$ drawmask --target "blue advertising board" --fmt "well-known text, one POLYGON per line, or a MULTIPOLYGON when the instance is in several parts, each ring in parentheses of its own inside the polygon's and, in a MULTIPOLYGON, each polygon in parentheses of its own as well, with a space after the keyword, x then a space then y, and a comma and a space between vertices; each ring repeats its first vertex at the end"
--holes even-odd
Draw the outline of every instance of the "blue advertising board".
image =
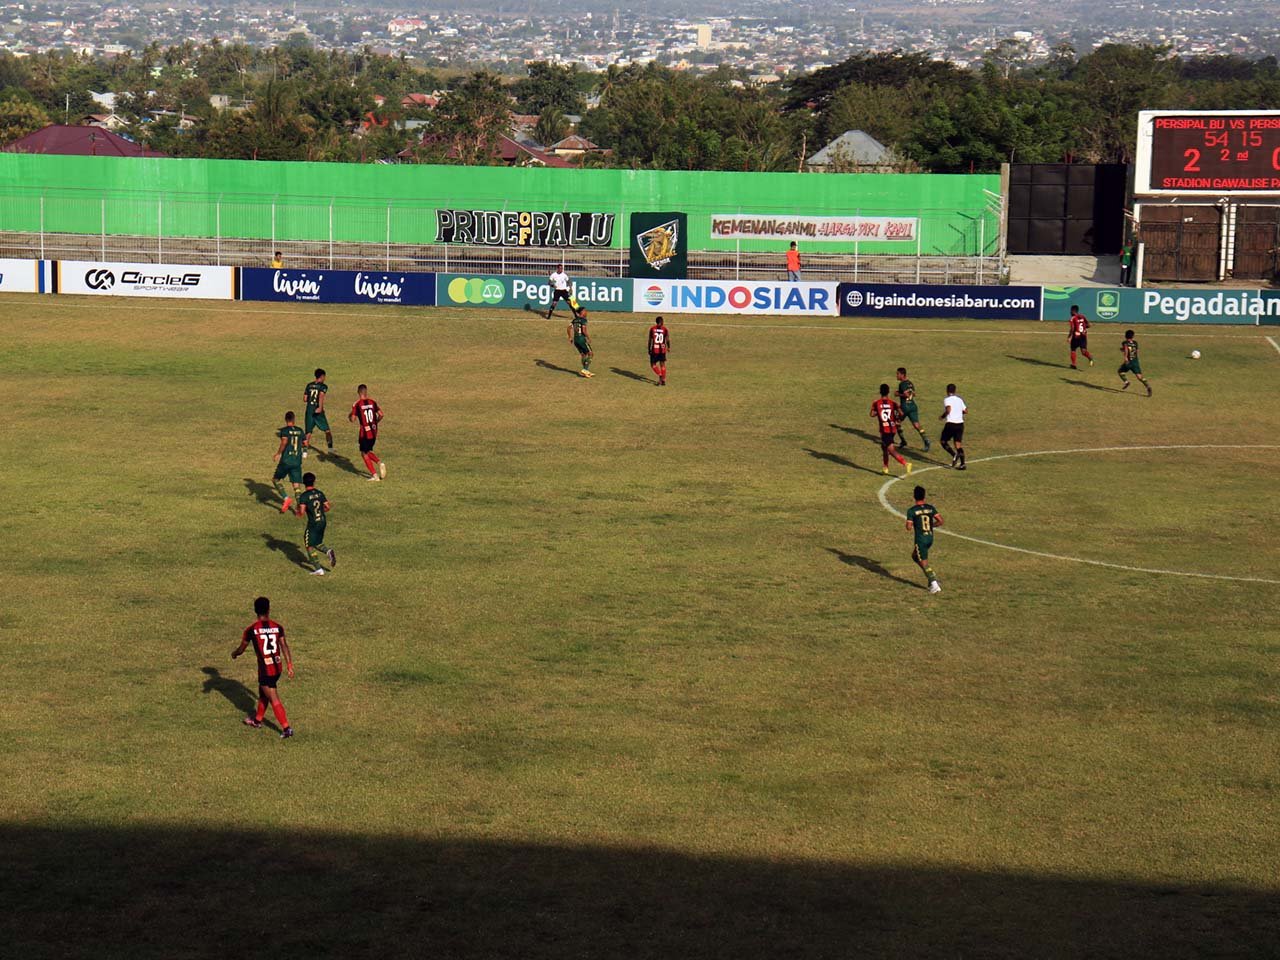
POLYGON ((839 284, 838 297, 840 314, 844 316, 902 318, 963 318, 993 320, 1041 320, 1042 288, 1029 286, 985 286, 961 285, 853 283, 839 284))
POLYGON ((415 273, 388 271, 301 270, 293 269, 243 268, 241 272, 240 299, 245 300, 323 303, 368 303, 425 306, 435 306, 435 275, 431 273, 415 273))

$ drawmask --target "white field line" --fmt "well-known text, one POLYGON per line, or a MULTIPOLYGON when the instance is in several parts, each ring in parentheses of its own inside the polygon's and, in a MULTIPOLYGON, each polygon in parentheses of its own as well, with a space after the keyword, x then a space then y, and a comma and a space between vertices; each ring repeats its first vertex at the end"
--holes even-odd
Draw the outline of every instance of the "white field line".
MULTIPOLYGON (((781 330, 857 333, 909 333, 999 337, 1032 336, 1063 336, 1053 321, 1053 329, 1017 330, 949 326, 960 321, 945 321, 946 327, 870 326, 708 321, 696 320, 672 313, 680 327, 699 327, 770 331, 781 330)), ((172 301, 157 298, 153 306, 166 313, 192 312, 234 315, 258 314, 275 315, 285 312, 292 316, 334 317, 339 311, 299 308, 294 304, 278 302, 234 301, 235 307, 221 306, 222 301, 208 301, 208 306, 173 305, 172 301)), ((26 307, 76 308, 96 311, 113 310, 138 311, 143 304, 104 303, 105 297, 44 294, 21 299, 16 296, 0 301, 0 316, 6 303, 26 307)), ((469 311, 468 319, 506 322, 547 323, 568 323, 567 315, 550 319, 512 311, 511 315, 497 315, 472 308, 458 307, 469 311)), ((1196 332, 1181 333, 1144 330, 1141 335, 1150 338, 1249 339, 1257 334, 1196 332)), ((597 313, 589 322, 595 326, 612 325, 648 326, 656 314, 639 315, 639 320, 603 319, 597 313)), ((392 310, 400 310, 420 320, 439 307, 396 307, 389 305, 369 304, 392 310)), ((1013 321, 1020 323, 1043 323, 1035 321, 1013 321)))
POLYGON ((1280 343, 1277 342, 1275 338, 1268 336, 1264 338, 1280 353, 1280 343))
MULTIPOLYGON (((1229 581, 1271 584, 1280 584, 1280 580, 1257 577, 1248 577, 1140 567, 1038 551, 995 542, 955 532, 948 527, 938 527, 937 532, 982 545, 1038 557, 1140 573, 1229 581)), ((1237 449, 1280 450, 1280 445, 1181 444, 1167 445, 1121 446, 1034 451, 984 457, 969 462, 978 463, 1011 459, 1070 454, 1160 450, 1237 449)), ((879 502, 887 511, 905 521, 905 514, 889 503, 887 494, 892 485, 904 479, 911 479, 927 472, 943 469, 940 465, 914 471, 909 477, 894 477, 884 483, 878 491, 879 502)))

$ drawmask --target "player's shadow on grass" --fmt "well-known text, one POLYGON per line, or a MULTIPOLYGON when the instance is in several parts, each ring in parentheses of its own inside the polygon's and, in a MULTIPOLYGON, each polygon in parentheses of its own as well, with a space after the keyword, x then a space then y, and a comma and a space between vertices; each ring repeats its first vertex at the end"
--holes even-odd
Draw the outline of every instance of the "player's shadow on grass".
POLYGON ((279 510, 280 502, 278 495, 271 485, 249 478, 243 478, 243 482, 247 492, 251 495, 261 504, 277 511, 279 510))
POLYGON ((368 475, 366 471, 359 470, 349 458, 335 452, 327 452, 316 454, 324 463, 331 463, 344 471, 354 475, 363 477, 368 475))
POLYGON ((266 546, 270 549, 284 555, 290 562, 304 569, 309 569, 310 565, 303 550, 294 542, 279 539, 270 534, 263 532, 262 537, 266 546))
MULTIPOLYGON (((944 462, 922 452, 923 447, 908 446, 899 448, 900 451, 907 451, 912 461, 921 461, 940 466, 947 465, 949 461, 944 462)), ((874 443, 878 447, 880 443, 879 435, 862 429, 831 423, 831 427, 848 434, 859 437, 874 443)))
POLYGON ((561 372, 575 376, 580 376, 577 371, 554 364, 542 359, 538 359, 534 361, 536 366, 553 371, 561 372))
POLYGON ((616 375, 637 381, 653 385, 656 385, 658 381, 649 377, 630 371, 615 367, 611 367, 611 372, 616 375))
POLYGON ((895 575, 878 562, 867 557, 846 553, 836 548, 828 547, 827 550, 839 559, 842 563, 862 569, 881 577, 913 588, 922 590, 927 589, 921 584, 895 575))
POLYGON ((1072 369, 1069 365, 1044 360, 1037 358, 1026 357, 1011 355, 1004 355, 1009 359, 1033 365, 1063 369, 1072 369))
POLYGON ((1121 393, 1121 389, 1109 387, 1081 380, 1073 379, 1062 377, 1061 379, 1064 383, 1102 392, 1121 393))
MULTIPOLYGON (((256 710, 257 698, 252 691, 239 681, 222 675, 216 667, 206 666, 201 669, 208 678, 203 682, 202 691, 205 695, 214 691, 222 696, 242 715, 254 714, 256 710)), ((264 720, 264 725, 279 733, 278 727, 269 720, 264 720)))
POLYGON ((863 466, 847 458, 837 454, 815 450, 808 448, 801 448, 808 454, 815 459, 821 460, 850 468, 867 472, 879 475, 880 471, 863 466))

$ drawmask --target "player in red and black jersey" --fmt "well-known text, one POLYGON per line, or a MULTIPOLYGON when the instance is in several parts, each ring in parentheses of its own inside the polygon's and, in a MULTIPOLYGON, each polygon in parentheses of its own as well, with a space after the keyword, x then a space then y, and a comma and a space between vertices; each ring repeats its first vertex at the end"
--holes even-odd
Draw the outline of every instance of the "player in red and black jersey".
POLYGON ((350 421, 357 423, 359 430, 358 437, 359 449, 366 467, 370 472, 369 481, 378 481, 386 477, 386 466, 372 450, 377 440, 379 425, 384 414, 377 402, 368 396, 368 387, 361 383, 358 387, 358 400, 353 404, 349 417, 350 421))
POLYGON ((1076 355, 1078 349, 1092 366, 1094 361, 1087 347, 1087 331, 1090 325, 1088 319, 1079 312, 1078 306, 1073 304, 1071 308, 1068 337, 1070 348, 1070 363, 1071 369, 1077 369, 1076 355))
POLYGON ((260 729, 269 703, 281 728, 281 738, 291 738, 294 734, 276 688, 282 673, 286 671, 289 678, 294 677, 294 666, 283 626, 269 618, 269 600, 265 597, 257 597, 254 602, 254 610, 258 619, 243 631, 241 643, 232 653, 232 659, 239 658, 251 644, 257 658, 259 691, 260 696, 255 715, 244 718, 244 725, 260 729))
POLYGON ((666 361, 670 345, 670 334, 662 316, 658 316, 648 332, 648 350, 651 367, 659 379, 658 385, 663 387, 666 383, 666 361))
POLYGON ((907 474, 911 473, 912 465, 897 450, 894 443, 903 414, 897 403, 890 398, 890 388, 888 384, 881 384, 879 390, 880 395, 871 406, 870 416, 877 422, 882 450, 883 474, 889 474, 888 464, 890 455, 906 468, 907 474))

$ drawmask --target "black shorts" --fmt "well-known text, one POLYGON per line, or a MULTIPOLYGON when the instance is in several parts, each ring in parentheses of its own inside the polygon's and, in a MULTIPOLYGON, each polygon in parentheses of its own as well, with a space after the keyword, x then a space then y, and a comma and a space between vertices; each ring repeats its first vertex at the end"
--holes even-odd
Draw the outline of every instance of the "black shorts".
POLYGON ((282 674, 278 673, 273 676, 267 676, 260 668, 258 678, 258 683, 260 687, 276 688, 282 674))
POLYGON ((949 441, 956 441, 961 442, 963 439, 965 423, 954 423, 946 422, 941 435, 941 442, 945 444, 949 441))
POLYGON ((650 352, 649 357, 651 366, 661 363, 665 363, 667 357, 667 353, 658 353, 650 352))
POLYGON ((376 436, 367 438, 363 437, 359 437, 359 451, 362 453, 368 453, 372 451, 376 442, 376 436))
POLYGON ((880 433, 880 442, 883 449, 886 449, 895 443, 896 437, 896 431, 893 433, 880 433))
POLYGON ((1087 350, 1087 335, 1081 336, 1072 337, 1070 341, 1070 350, 1087 350))
POLYGON ((559 301, 561 300, 570 301, 570 291, 564 290, 553 290, 552 294, 551 305, 552 307, 559 301))

